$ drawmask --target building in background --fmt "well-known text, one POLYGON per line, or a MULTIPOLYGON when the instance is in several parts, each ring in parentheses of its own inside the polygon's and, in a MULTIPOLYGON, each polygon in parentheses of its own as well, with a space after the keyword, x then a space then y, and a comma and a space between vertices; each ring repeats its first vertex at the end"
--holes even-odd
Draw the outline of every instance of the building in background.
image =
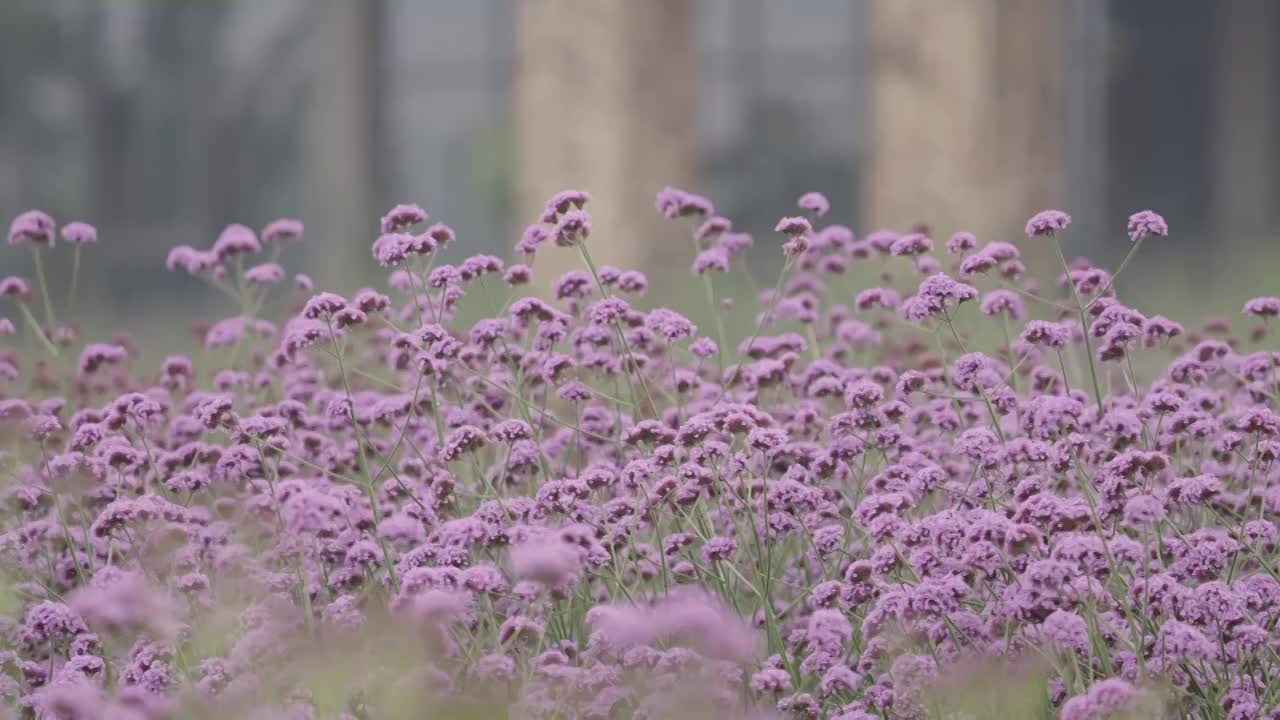
POLYGON ((1081 245, 1106 263, 1124 254, 1119 231, 1127 212, 1149 206, 1165 212, 1175 230, 1167 250, 1233 273, 1232 257, 1273 246, 1280 181, 1280 54, 1280 5, 1268 0, 1203 3, 1196 0, 955 0, 657 0, 649 2, 550 0, 474 0, 464 3, 411 0, 225 0, 218 2, 19 0, 0 4, 0 211, 9 217, 30 206, 45 207, 61 219, 92 218, 102 229, 98 294, 119 307, 142 308, 188 284, 155 272, 169 244, 208 244, 226 221, 260 226, 277 215, 299 215, 308 224, 308 267, 323 279, 353 286, 374 270, 367 254, 378 213, 395 202, 417 202, 456 229, 466 250, 499 254, 509 248, 542 196, 563 185, 581 185, 600 199, 596 242, 619 262, 651 263, 674 255, 685 272, 689 238, 651 215, 652 192, 668 182, 703 191, 741 228, 767 237, 772 224, 804 190, 823 189, 834 200, 833 219, 863 230, 924 220, 941 236, 961 227, 1008 239, 1026 213, 1048 204, 1072 210, 1081 245))

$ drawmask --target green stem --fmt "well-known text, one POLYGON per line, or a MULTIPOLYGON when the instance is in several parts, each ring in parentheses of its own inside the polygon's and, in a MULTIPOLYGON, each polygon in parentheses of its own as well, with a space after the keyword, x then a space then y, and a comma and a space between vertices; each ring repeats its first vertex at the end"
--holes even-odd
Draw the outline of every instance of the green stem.
POLYGON ((1054 246, 1061 261, 1066 275, 1067 284, 1071 291, 1077 307, 1081 324, 1087 359, 1089 364, 1090 376, 1097 406, 1099 419, 1105 418, 1105 408, 1102 398, 1090 336, 1090 328, 1086 306, 1082 303, 1074 282, 1071 277, 1071 270, 1056 234, 1053 236, 1054 246))
POLYGON ((70 286, 68 291, 67 312, 69 322, 74 316, 80 269, 80 261, 81 247, 78 243, 73 250, 72 268, 70 286))
POLYGON ((52 332, 56 325, 52 304, 50 298, 46 276, 44 269, 42 256, 38 247, 32 244, 32 250, 37 281, 41 295, 49 331, 52 332))
POLYGON ((1104 297, 1114 284, 1131 260, 1137 253, 1143 242, 1145 235, 1134 242, 1130 250, 1114 274, 1112 274, 1109 280, 1099 293, 1084 306, 1086 310, 1090 308, 1099 300, 1104 297))
POLYGON ((60 355, 57 347, 51 341, 32 314, 27 304, 20 301, 17 304, 25 320, 34 334, 35 334, 52 357, 56 358, 60 355))

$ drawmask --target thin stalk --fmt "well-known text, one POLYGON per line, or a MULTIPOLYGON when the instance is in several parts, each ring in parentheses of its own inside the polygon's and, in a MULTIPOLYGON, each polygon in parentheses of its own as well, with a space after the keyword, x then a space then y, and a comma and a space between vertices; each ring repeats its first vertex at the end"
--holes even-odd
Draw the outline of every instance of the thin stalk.
POLYGON ((1105 407, 1103 403, 1102 394, 1098 379, 1095 361, 1090 338, 1087 308, 1081 301, 1079 294, 1070 276, 1071 270, 1056 234, 1053 235, 1054 246, 1061 261, 1067 278, 1067 283, 1070 288, 1078 310, 1093 389, 1100 419, 1105 417, 1105 407))
POLYGON ((68 320, 74 317, 80 270, 81 246, 77 243, 73 250, 72 268, 70 284, 68 292, 67 309, 68 320))
POLYGON ((1088 302, 1084 307, 1085 310, 1089 309, 1099 300, 1104 297, 1114 284, 1117 279, 1131 260, 1136 255, 1146 236, 1142 236, 1133 244, 1130 250, 1114 274, 1112 274, 1109 280, 1099 293, 1088 302))
POLYGON ((51 333, 56 325, 55 318, 49 292, 49 288, 43 264, 43 259, 39 248, 35 244, 31 245, 34 262, 35 271, 45 313, 46 320, 51 333))

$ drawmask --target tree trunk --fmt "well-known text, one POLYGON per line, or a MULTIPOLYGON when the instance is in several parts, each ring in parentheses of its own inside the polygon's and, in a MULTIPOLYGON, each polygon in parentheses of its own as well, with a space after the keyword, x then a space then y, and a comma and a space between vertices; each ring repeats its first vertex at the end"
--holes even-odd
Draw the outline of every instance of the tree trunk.
POLYGON ((1280 195, 1280 50, 1275 43, 1275 33, 1280 31, 1280 6, 1271 0, 1234 0, 1218 4, 1217 60, 1211 147, 1213 170, 1211 218, 1209 223, 1215 255, 1222 257, 1228 250, 1275 235, 1276 222, 1280 217, 1275 204, 1280 195))
POLYGON ((904 231, 916 222, 927 222, 940 239, 960 229, 974 232, 982 240, 1011 240, 1020 236, 1023 223, 1035 211, 1063 203, 1066 186, 1063 173, 1059 26, 1060 6, 1054 0, 870 0, 870 154, 861 207, 870 224, 904 231))
POLYGON ((308 54, 312 88, 306 127, 308 138, 303 160, 306 182, 304 201, 309 253, 320 260, 307 265, 321 269, 317 279, 339 286, 351 285, 354 279, 368 276, 373 265, 369 249, 378 232, 378 208, 374 208, 377 129, 380 102, 379 85, 369 81, 379 70, 382 48, 376 43, 382 18, 378 3, 329 0, 321 12, 308 54))
MULTIPOLYGON (((591 192, 592 233, 589 244, 595 262, 636 268, 650 264, 664 247, 686 252, 688 240, 661 219, 654 209, 654 194, 665 185, 685 185, 695 177, 694 90, 696 59, 692 40, 694 5, 686 0, 528 0, 520 4, 519 51, 515 85, 516 135, 520 156, 517 190, 517 226, 537 221, 547 197, 568 187, 591 192)), ((540 286, 546 287, 563 271, 583 267, 575 252, 550 247, 539 254, 537 265, 540 286)))

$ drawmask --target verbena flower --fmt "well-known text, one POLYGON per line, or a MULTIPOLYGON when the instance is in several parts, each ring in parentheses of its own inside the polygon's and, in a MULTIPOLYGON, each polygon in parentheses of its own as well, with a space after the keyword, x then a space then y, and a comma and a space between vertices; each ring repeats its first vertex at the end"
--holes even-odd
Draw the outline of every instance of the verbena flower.
MULTIPOLYGON (((1076 258, 1045 291, 1026 277, 1017 246, 954 234, 939 258, 923 225, 856 238, 852 228, 818 223, 829 204, 813 192, 779 226, 787 262, 755 297, 733 297, 734 279, 695 283, 718 319, 682 306, 678 292, 646 303, 647 276, 610 264, 559 270, 542 297, 525 293, 539 249, 550 241, 587 251, 589 194, 570 190, 553 196, 514 247, 523 265, 490 255, 449 256, 456 233, 410 205, 382 217, 371 249, 386 284, 329 293, 259 250, 302 237, 301 222, 278 219, 260 232, 229 225, 208 250, 179 245, 160 261, 235 296, 234 308, 191 325, 200 353, 169 354, 159 333, 144 343, 69 319, 41 327, 43 288, 12 275, 0 281, 9 319, 0 319, 1 563, 15 590, 0 612, 0 696, 30 716, 173 718, 230 712, 387 714, 410 705, 536 717, 675 717, 691 707, 716 717, 880 718, 946 714, 977 668, 996 667, 1001 678, 1030 670, 1063 718, 1145 716, 1176 697, 1178 713, 1249 718, 1275 710, 1269 672, 1280 586, 1270 572, 1280 552, 1280 356, 1262 342, 1280 301, 1254 297, 1242 311, 1259 320, 1239 336, 1225 319, 1191 329, 1123 301, 1109 272, 1076 258), (359 686, 327 683, 332 699, 301 691, 316 679, 347 676, 357 660, 359 686)), ((695 273, 733 274, 753 240, 696 194, 666 188, 655 199, 663 216, 686 220, 696 246, 683 256, 695 273)), ((53 220, 26 213, 10 236, 52 252, 53 220)), ((1027 224, 1033 237, 1060 234, 1070 218, 1049 210, 1027 224)), ((1167 232, 1158 215, 1137 212, 1128 230, 1135 241, 1167 232)), ((61 228, 68 245, 92 242, 88 225, 61 228)))

